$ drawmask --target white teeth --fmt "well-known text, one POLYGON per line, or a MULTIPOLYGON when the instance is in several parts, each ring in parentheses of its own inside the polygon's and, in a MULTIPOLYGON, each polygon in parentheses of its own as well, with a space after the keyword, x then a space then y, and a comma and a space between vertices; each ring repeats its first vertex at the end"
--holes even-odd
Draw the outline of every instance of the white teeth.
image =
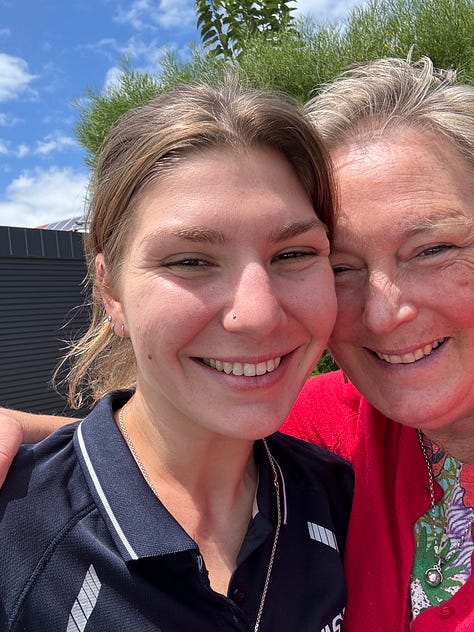
POLYGON ((232 374, 240 376, 243 375, 244 372, 242 363, 236 362, 237 363, 233 363, 232 374))
POLYGON ((261 375, 265 374, 267 370, 266 366, 266 362, 261 362, 256 365, 256 375, 261 375))
POLYGON ((415 351, 414 356, 415 360, 418 360, 424 357, 424 350, 420 349, 419 349, 415 351))
POLYGON ((206 365, 216 369, 217 371, 235 375, 236 376, 244 376, 249 377, 260 376, 273 371, 278 367, 281 361, 281 357, 277 357, 272 359, 255 364, 251 363, 231 362, 222 361, 210 358, 203 358, 202 360, 206 365))
POLYGON ((390 364, 404 364, 413 363, 432 353, 432 351, 445 341, 445 338, 440 338, 432 343, 416 350, 402 355, 381 354, 376 352, 379 358, 390 364))

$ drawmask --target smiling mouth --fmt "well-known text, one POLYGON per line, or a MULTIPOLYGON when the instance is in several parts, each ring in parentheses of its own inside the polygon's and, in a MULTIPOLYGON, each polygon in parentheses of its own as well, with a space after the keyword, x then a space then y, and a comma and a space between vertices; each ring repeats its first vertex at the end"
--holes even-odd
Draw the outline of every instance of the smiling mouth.
POLYGON ((281 356, 254 364, 245 362, 230 362, 218 360, 210 358, 201 358, 201 361, 206 365, 220 372, 223 372, 229 375, 251 377, 264 375, 273 371, 279 366, 282 356, 281 356))
POLYGON ((390 364, 406 364, 413 363, 426 357, 432 354, 433 351, 441 346, 446 340, 446 338, 440 338, 432 343, 419 348, 413 352, 410 352, 402 355, 390 354, 383 354, 376 352, 374 352, 378 358, 390 364))

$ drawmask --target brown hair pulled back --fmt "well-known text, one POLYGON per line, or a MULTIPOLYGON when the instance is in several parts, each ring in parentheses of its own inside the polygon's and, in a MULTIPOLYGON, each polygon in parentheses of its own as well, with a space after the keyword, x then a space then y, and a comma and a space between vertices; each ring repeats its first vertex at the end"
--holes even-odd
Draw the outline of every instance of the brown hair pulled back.
POLYGON ((316 131, 300 108, 292 101, 281 95, 244 88, 234 78, 225 80, 219 87, 201 84, 185 85, 127 113, 111 130, 100 154, 92 181, 89 210, 86 222, 85 245, 89 279, 92 285, 92 314, 89 330, 72 348, 65 360, 73 362, 69 377, 69 398, 71 406, 80 407, 89 394, 94 402, 112 389, 134 387, 136 369, 130 340, 112 335, 95 280, 95 256, 103 252, 112 286, 119 277, 135 213, 139 211, 139 203, 144 192, 150 185, 156 185, 191 155, 221 148, 230 153, 258 147, 270 148, 280 153, 288 160, 312 202, 317 216, 325 223, 331 236, 333 225, 333 184, 329 159, 316 131))

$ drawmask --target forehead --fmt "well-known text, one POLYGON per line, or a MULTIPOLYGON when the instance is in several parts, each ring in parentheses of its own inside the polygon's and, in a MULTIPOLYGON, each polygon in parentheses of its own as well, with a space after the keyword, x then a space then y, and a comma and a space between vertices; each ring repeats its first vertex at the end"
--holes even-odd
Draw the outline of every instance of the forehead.
POLYGON ((273 150, 264 148, 256 148, 249 150, 230 151, 226 150, 215 150, 194 154, 175 164, 163 179, 149 184, 144 191, 135 211, 135 227, 137 231, 155 229, 163 225, 176 226, 184 223, 197 225, 215 225, 222 229, 232 225, 234 229, 240 222, 253 223, 255 227, 271 220, 281 222, 296 221, 310 217, 314 220, 315 212, 310 199, 290 164, 284 156, 273 150))
POLYGON ((473 221, 474 177, 470 165, 450 141, 432 133, 407 128, 387 133, 377 138, 356 140, 349 145, 337 148, 333 154, 340 191, 340 211, 337 219, 336 242, 340 231, 350 228, 356 232, 360 231, 381 232, 387 239, 391 233, 416 232, 441 223, 456 221, 460 219, 473 221))

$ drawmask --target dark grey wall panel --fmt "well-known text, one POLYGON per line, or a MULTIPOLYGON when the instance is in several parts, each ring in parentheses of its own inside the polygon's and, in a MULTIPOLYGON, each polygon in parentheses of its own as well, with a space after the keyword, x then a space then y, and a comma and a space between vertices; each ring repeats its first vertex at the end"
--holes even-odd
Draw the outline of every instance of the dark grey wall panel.
POLYGON ((64 396, 59 395, 51 386, 51 376, 63 352, 65 342, 87 328, 88 311, 81 307, 84 301, 84 289, 83 282, 86 272, 81 243, 81 235, 77 233, 16 228, 0 227, 0 404, 9 407, 51 414, 69 411, 64 396))

